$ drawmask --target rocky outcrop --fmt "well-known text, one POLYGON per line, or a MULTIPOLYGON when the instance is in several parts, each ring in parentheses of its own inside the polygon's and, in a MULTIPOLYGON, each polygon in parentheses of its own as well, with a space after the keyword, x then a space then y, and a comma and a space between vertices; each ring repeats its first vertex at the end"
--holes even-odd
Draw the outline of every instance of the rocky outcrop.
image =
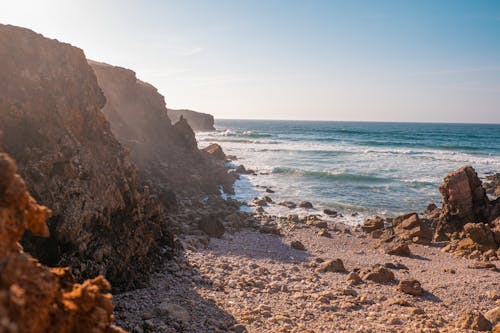
POLYGON ((47 221, 51 236, 45 240, 28 235, 24 240, 25 248, 44 263, 51 265, 72 266, 78 279, 103 274, 118 288, 125 288, 137 285, 163 252, 162 248, 172 245, 171 236, 166 230, 164 213, 161 206, 148 190, 139 188, 136 169, 130 161, 127 153, 114 137, 101 110, 106 101, 93 71, 81 50, 70 45, 46 38, 27 29, 6 25, 0 25, 0 124, 0 130, 3 134, 3 149, 17 160, 20 173, 26 180, 32 195, 42 204, 51 208, 54 215, 47 221))
POLYGON ((183 110, 168 109, 168 115, 174 125, 176 123, 182 118, 186 119, 189 124, 194 131, 197 132, 215 131, 214 122, 214 118, 211 114, 202 113, 190 110, 182 109, 183 110))
POLYGON ((62 268, 47 268, 22 251, 18 241, 25 230, 30 230, 33 235, 48 236, 48 229, 45 223, 46 218, 50 216, 50 210, 37 204, 27 191, 24 181, 17 174, 13 161, 4 154, 0 154, 0 333, 29 332, 33 333, 52 332, 73 332, 118 333, 124 331, 112 325, 113 319, 113 307, 111 295, 105 292, 110 289, 109 283, 102 277, 85 281, 81 284, 75 283, 69 270, 62 268))
POLYGON ((482 184, 475 171, 471 166, 466 166, 449 173, 444 179, 443 185, 438 186, 443 198, 443 206, 441 210, 440 222, 437 232, 441 234, 448 233, 461 230, 464 225, 469 222, 488 222, 490 217, 490 204, 482 184))
POLYGON ((107 101, 103 109, 104 114, 111 125, 111 130, 120 142, 129 150, 132 161, 138 166, 143 181, 162 198, 171 198, 172 189, 177 196, 192 196, 196 194, 202 195, 219 193, 219 185, 223 184, 226 190, 231 191, 232 184, 234 177, 228 174, 223 160, 211 158, 211 154, 205 154, 198 149, 195 135, 188 123, 189 117, 183 118, 172 125, 165 105, 164 97, 152 85, 138 80, 134 72, 130 70, 101 63, 90 61, 107 101))

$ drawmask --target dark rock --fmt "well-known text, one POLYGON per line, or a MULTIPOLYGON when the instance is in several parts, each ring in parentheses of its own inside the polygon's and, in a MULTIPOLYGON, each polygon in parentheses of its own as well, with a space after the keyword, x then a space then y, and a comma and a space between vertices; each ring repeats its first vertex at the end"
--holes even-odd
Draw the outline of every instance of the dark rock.
POLYGON ((299 250, 305 251, 306 249, 304 245, 299 241, 297 240, 295 240, 290 243, 290 244, 292 248, 299 250))
POLYGON ((312 203, 308 201, 302 201, 301 203, 300 201, 299 207, 307 209, 312 209, 313 207, 312 203))
POLYGON ((225 227, 219 219, 215 214, 211 214, 202 218, 198 223, 198 227, 203 231, 209 236, 218 238, 222 237, 225 231, 225 227))
POLYGON ((338 214, 338 212, 334 210, 329 209, 325 209, 324 208, 323 213, 330 216, 334 216, 338 214))

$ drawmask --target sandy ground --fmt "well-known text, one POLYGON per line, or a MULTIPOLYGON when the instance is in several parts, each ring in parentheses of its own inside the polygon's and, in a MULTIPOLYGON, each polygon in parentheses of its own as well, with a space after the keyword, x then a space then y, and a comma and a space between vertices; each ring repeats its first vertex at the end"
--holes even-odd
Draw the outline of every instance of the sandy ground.
POLYGON ((474 262, 468 259, 456 258, 434 246, 410 245, 412 255, 408 257, 387 255, 375 248, 376 241, 359 232, 346 233, 330 227, 331 238, 319 236, 317 227, 310 227, 282 231, 283 236, 264 234, 248 229, 232 234, 226 233, 222 239, 211 239, 206 249, 186 250, 161 272, 152 277, 149 287, 115 296, 117 324, 134 332, 223 332, 228 331, 247 332, 468 332, 454 327, 465 310, 474 309, 484 313, 498 305, 500 292, 500 272, 490 270, 469 268, 474 262), (366 281, 351 287, 347 280, 348 273, 317 272, 318 258, 325 259, 341 258, 348 272, 368 269, 376 264, 403 264, 397 269, 391 269, 395 275, 395 281, 384 284, 366 281), (397 290, 398 280, 407 278, 418 279, 425 291, 422 296, 411 296, 397 290), (297 239, 306 247, 305 251, 292 248, 289 243, 297 239))

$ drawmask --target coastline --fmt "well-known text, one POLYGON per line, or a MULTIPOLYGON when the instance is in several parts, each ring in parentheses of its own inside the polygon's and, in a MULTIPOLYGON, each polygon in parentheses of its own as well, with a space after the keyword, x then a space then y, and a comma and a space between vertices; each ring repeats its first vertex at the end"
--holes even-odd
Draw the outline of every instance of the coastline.
MULTIPOLYGON (((117 324, 133 332, 208 332, 458 332, 476 332, 488 326, 478 327, 477 315, 497 309, 500 303, 498 258, 486 261, 471 260, 456 254, 452 256, 442 248, 449 242, 429 241, 406 241, 409 253, 389 250, 399 247, 400 241, 393 238, 385 239, 380 228, 368 229, 369 222, 356 226, 345 224, 334 219, 325 220, 310 210, 306 216, 299 216, 286 207, 292 213, 279 216, 264 212, 240 212, 239 218, 224 219, 224 225, 231 225, 224 234, 218 237, 179 237, 182 248, 167 266, 152 277, 148 288, 115 295, 117 324), (401 289, 402 281, 417 281, 421 294, 409 294, 401 289), (332 259, 341 259, 343 270, 321 271, 322 265, 332 259), (393 274, 388 280, 368 277, 380 268, 393 274)), ((258 209, 271 204, 264 198, 258 198, 247 204, 258 209)), ((430 209, 419 216, 435 216, 437 212, 430 209)), ((273 194, 268 192, 270 202, 273 194)))

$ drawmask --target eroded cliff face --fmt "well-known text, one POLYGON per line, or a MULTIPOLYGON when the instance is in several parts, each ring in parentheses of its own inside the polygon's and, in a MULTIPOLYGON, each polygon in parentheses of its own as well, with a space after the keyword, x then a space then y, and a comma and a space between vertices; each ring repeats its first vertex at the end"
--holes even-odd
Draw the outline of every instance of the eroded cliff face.
POLYGON ((179 110, 173 109, 167 109, 169 117, 174 124, 180 120, 181 116, 188 122, 192 129, 196 132, 215 131, 214 122, 214 118, 212 115, 195 111, 183 109, 179 110))
POLYGON ((56 268, 50 269, 40 264, 30 256, 23 252, 18 242, 25 230, 29 230, 34 234, 48 237, 48 229, 44 221, 50 216, 50 210, 37 204, 27 191, 24 181, 17 175, 14 163, 7 155, 0 153, 0 333, 75 332, 93 332, 98 333, 125 332, 113 325, 113 307, 111 295, 105 291, 111 289, 109 284, 102 276, 76 285, 69 270, 64 268, 56 268))
MULTIPOLYGON (((104 114, 111 124, 111 129, 121 143, 130 150, 132 160, 139 168, 143 181, 162 198, 167 199, 173 197, 167 194, 173 192, 178 196, 194 198, 208 194, 218 194, 220 184, 230 191, 234 178, 227 174, 224 162, 212 158, 207 154, 198 149, 194 133, 185 118, 172 125, 166 109, 164 97, 151 85, 137 79, 135 73, 130 70, 101 63, 89 61, 96 74, 98 81, 106 97, 107 101, 103 109, 104 114)), ((168 206, 169 202, 162 200, 168 206)))
POLYGON ((81 50, 70 45, 46 38, 27 29, 6 25, 0 25, 0 117, 3 149, 17 160, 21 175, 26 179, 31 193, 38 201, 52 209, 53 215, 47 222, 51 233, 49 239, 38 239, 29 235, 24 242, 26 249, 43 262, 52 265, 72 266, 78 278, 105 275, 116 287, 125 288, 136 285, 152 267, 152 263, 157 259, 163 245, 171 245, 171 238, 166 230, 163 208, 147 189, 139 189, 136 169, 130 161, 126 152, 110 131, 109 125, 101 111, 106 102, 93 71, 81 50))

